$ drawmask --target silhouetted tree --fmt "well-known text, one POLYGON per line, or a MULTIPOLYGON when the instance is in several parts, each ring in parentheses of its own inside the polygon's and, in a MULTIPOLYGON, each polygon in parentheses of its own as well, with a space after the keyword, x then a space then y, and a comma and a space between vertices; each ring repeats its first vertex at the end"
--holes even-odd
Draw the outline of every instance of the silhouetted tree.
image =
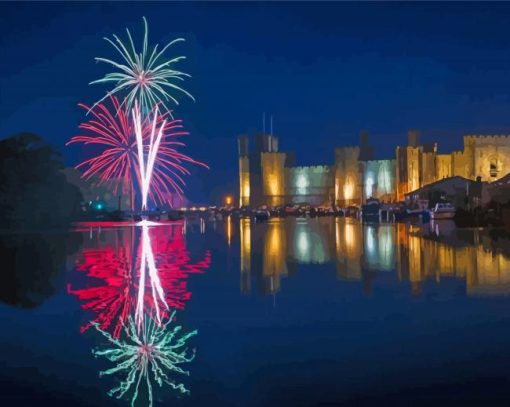
POLYGON ((40 305, 60 288, 62 288, 65 282, 63 274, 67 257, 76 252, 80 247, 82 240, 81 234, 75 233, 57 232, 59 233, 30 233, 0 234, 0 256, 2 263, 0 270, 0 301, 16 307, 27 308, 33 308, 40 305))
POLYGON ((29 133, 21 133, 0 141, 0 229, 36 229, 65 227, 78 215, 82 198, 81 194, 78 188, 68 182, 62 171, 64 166, 61 155, 52 147, 35 134, 29 133))

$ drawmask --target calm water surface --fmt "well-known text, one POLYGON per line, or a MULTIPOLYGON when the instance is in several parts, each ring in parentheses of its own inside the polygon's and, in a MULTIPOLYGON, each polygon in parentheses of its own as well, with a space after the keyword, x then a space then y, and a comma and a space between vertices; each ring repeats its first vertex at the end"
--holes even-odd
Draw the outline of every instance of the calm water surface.
POLYGON ((2 263, 0 287, 0 405, 122 406, 135 405, 164 405, 281 406, 390 404, 395 405, 509 405, 510 392, 510 240, 502 234, 481 230, 459 230, 449 223, 426 225, 363 225, 352 219, 277 219, 264 224, 252 224, 249 220, 212 222, 193 221, 156 225, 81 224, 73 232, 0 236, 2 263), (191 392, 183 394, 163 381, 158 385, 151 362, 158 343, 177 326, 183 327, 173 340, 197 329, 197 334, 187 339, 188 356, 195 350, 194 359, 179 366, 190 375, 173 371, 156 360, 167 380, 182 384, 191 392), (106 394, 120 385, 127 386, 119 400, 106 394), (104 350, 113 351, 111 360, 104 357, 104 350), (132 321, 133 330, 124 328, 132 321))

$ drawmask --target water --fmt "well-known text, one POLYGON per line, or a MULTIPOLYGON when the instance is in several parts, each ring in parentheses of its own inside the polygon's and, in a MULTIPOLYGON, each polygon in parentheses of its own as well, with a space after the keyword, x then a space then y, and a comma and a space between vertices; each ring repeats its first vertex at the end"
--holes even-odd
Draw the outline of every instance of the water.
MULTIPOLYGON (((62 406, 130 405, 135 385, 119 400, 106 395, 127 376, 123 371, 99 377, 99 373, 116 365, 91 351, 107 348, 107 339, 90 323, 96 322, 113 336, 125 339, 121 321, 167 321, 169 313, 165 304, 178 311, 172 325, 182 325, 182 332, 199 331, 186 341, 190 352, 196 349, 195 359, 180 366, 191 374, 166 373, 191 391, 184 395, 151 379, 154 405, 223 405, 244 406, 371 405, 378 403, 425 405, 432 403, 455 405, 507 405, 510 398, 510 241, 506 234, 479 230, 459 230, 447 222, 423 226, 403 225, 361 225, 355 220, 339 218, 291 219, 254 224, 247 220, 212 222, 192 221, 161 225, 82 224, 69 234, 51 233, 0 237, 0 251, 4 264, 0 286, 0 399, 3 405, 34 405, 38 403, 62 406), (145 283, 140 284, 143 263, 145 283)), ((148 405, 148 388, 143 377, 134 405, 148 405)))

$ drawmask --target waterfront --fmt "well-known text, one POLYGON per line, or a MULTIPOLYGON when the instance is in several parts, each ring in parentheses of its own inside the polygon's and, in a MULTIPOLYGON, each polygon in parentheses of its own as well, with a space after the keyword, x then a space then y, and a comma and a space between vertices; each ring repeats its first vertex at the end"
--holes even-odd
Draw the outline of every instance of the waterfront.
MULTIPOLYGON (((428 225, 391 224, 369 225, 345 217, 271 219, 268 223, 254 223, 247 219, 208 222, 177 222, 163 225, 103 224, 80 224, 71 234, 30 235, 2 240, 2 252, 16 278, 2 283, 4 291, 15 295, 1 300, 26 307, 0 306, 2 329, 0 334, 1 390, 9 404, 52 398, 54 405, 129 405, 130 398, 112 399, 105 393, 120 380, 114 376, 98 377, 98 372, 112 366, 90 352, 103 341, 91 324, 93 320, 114 335, 124 312, 137 309, 139 258, 136 250, 145 238, 158 270, 157 278, 169 307, 178 309, 177 320, 187 332, 196 328, 199 334, 189 339, 189 347, 196 350, 196 358, 186 366, 191 376, 178 377, 192 393, 183 396, 167 387, 154 386, 154 405, 316 405, 322 403, 368 405, 383 401, 399 405, 424 404, 439 400, 455 404, 503 405, 509 396, 510 334, 510 241, 505 234, 481 229, 458 229, 446 222, 428 225)), ((142 296, 147 307, 155 306, 149 289, 142 296)), ((146 395, 141 388, 137 405, 145 405, 146 395)))

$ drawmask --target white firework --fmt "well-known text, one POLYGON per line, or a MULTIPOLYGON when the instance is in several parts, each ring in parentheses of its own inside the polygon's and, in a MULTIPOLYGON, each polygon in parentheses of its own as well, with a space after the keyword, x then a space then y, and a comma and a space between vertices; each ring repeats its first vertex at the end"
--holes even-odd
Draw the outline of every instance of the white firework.
POLYGON ((179 56, 168 59, 164 56, 165 51, 174 44, 185 40, 181 37, 170 42, 158 52, 158 43, 150 51, 148 44, 148 21, 143 17, 145 31, 142 48, 139 52, 135 46, 130 31, 126 28, 128 40, 126 44, 121 41, 118 36, 114 34, 112 39, 105 37, 106 41, 112 45, 122 58, 122 62, 117 62, 111 59, 96 57, 95 61, 107 63, 119 70, 115 72, 107 73, 104 77, 89 83, 93 84, 114 83, 114 88, 104 97, 95 103, 93 107, 111 95, 121 92, 126 92, 125 102, 129 111, 136 98, 138 99, 144 113, 149 112, 153 106, 160 104, 170 113, 167 103, 172 102, 179 106, 179 100, 170 92, 174 91, 185 94, 193 100, 193 96, 175 82, 181 82, 191 75, 171 68, 175 64, 187 57, 179 56))

